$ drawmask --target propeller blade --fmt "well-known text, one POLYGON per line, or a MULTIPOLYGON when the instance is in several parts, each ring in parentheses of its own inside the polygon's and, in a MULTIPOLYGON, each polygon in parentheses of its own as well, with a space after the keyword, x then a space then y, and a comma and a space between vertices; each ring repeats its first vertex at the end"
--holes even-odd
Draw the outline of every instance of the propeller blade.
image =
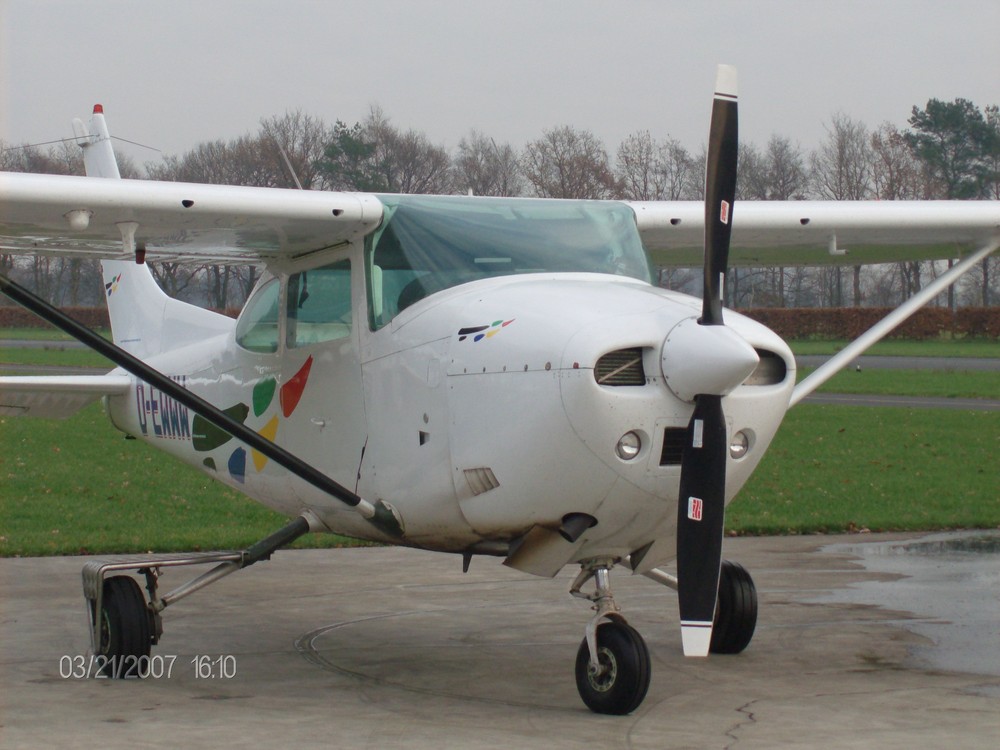
MULTIPOLYGON (((682 457, 678 509, 677 540, 678 589, 683 648, 686 656, 708 656, 718 593, 724 527, 726 470, 728 456, 727 429, 721 401, 726 389, 718 387, 715 393, 696 393, 695 406, 687 431, 687 440, 682 457)), ((735 67, 720 65, 718 69, 710 132, 706 175, 703 317, 697 322, 703 326, 723 326, 722 297, 727 270, 736 182, 738 141, 735 67)), ((710 346, 714 339, 705 339, 710 346)))
POLYGON ((678 592, 684 654, 691 656, 707 656, 711 638, 720 571, 725 509, 724 504, 727 451, 727 432, 720 396, 697 395, 694 413, 688 427, 686 444, 683 453, 678 507, 677 542, 678 592))
POLYGON ((736 185, 738 145, 737 84, 736 70, 733 66, 719 65, 718 69, 711 121, 706 170, 704 283, 702 323, 706 325, 723 325, 722 302, 725 278, 728 270, 728 258, 736 185))

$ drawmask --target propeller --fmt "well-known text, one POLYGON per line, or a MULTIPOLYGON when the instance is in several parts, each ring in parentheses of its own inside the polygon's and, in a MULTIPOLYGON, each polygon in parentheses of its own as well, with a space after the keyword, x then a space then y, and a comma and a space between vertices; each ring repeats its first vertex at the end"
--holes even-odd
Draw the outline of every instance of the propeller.
POLYGON ((702 315, 698 322, 700 327, 719 326, 709 336, 707 329, 691 330, 688 336, 698 337, 703 347, 712 350, 723 359, 722 372, 713 367, 712 377, 704 378, 701 383, 714 382, 709 393, 694 392, 695 407, 687 429, 687 439, 682 457, 678 511, 677 538, 678 591, 684 653, 689 656, 706 656, 709 650, 719 582, 724 523, 727 452, 727 429, 721 401, 723 396, 741 383, 757 361, 754 353, 751 365, 746 354, 749 345, 734 333, 723 328, 722 298, 727 270, 735 191, 738 146, 736 69, 731 66, 719 65, 711 121, 706 172, 704 286, 702 315))

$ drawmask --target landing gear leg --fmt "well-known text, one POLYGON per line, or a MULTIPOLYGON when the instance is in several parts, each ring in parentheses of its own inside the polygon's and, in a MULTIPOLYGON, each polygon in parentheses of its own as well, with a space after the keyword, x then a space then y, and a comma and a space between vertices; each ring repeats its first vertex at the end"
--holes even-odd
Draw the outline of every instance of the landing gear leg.
POLYGON ((614 600, 610 586, 610 570, 614 563, 610 561, 595 561, 584 565, 571 590, 571 595, 593 601, 596 613, 586 628, 586 635, 578 651, 575 667, 577 687, 582 700, 595 713, 622 715, 630 713, 642 703, 648 689, 651 673, 651 665, 648 649, 640 634, 626 622, 614 600), (590 578, 594 578, 596 590, 592 595, 581 594, 581 588, 590 578))
POLYGON ((273 552, 311 530, 322 530, 321 523, 310 514, 303 514, 270 536, 239 552, 207 553, 129 559, 117 562, 90 561, 82 568, 83 586, 91 617, 91 638, 94 655, 102 659, 101 670, 108 678, 144 677, 148 671, 151 646, 157 643, 162 633, 161 611, 167 606, 228 575, 270 557, 273 552), (158 593, 158 579, 162 568, 209 564, 216 566, 164 596, 158 593), (132 570, 145 576, 149 597, 148 603, 138 583, 128 575, 107 575, 132 570))

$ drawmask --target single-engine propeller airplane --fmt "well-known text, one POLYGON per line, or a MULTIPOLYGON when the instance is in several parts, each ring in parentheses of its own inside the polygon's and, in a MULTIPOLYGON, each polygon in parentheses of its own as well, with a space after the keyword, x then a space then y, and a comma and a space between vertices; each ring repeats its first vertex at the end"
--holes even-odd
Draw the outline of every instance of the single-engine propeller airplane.
POLYGON ((87 563, 83 571, 95 652, 113 663, 138 665, 162 635, 162 609, 221 577, 252 564, 308 531, 335 532, 378 542, 460 554, 500 556, 515 569, 552 577, 567 565, 581 566, 571 591, 594 607, 575 661, 581 699, 596 713, 626 714, 640 706, 650 682, 650 655, 613 598, 609 575, 616 565, 678 590, 683 651, 690 656, 743 651, 757 624, 757 595, 749 573, 722 558, 724 510, 760 461, 789 408, 1000 245, 1000 204, 993 202, 781 202, 734 205, 737 152, 736 70, 720 65, 713 101, 704 204, 356 194, 121 180, 100 106, 88 125, 75 121, 88 177, 0 174, 0 246, 3 251, 101 257, 114 343, 97 336, 4 276, 0 291, 109 357, 118 367, 106 376, 0 378, 0 414, 62 416, 101 396, 113 424, 288 516, 291 523, 247 550, 87 563), (903 246, 916 258, 960 258, 960 263, 796 387, 793 353, 777 334, 721 304, 733 240, 733 263, 759 264, 762 251, 783 265, 848 262, 874 262, 903 246), (237 320, 168 298, 154 282, 145 259, 260 264, 265 271, 237 320), (704 291, 702 300, 653 286, 649 257, 667 264, 703 243, 704 291), (157 580, 164 568, 197 563, 216 566, 166 595, 157 580), (124 570, 144 575, 149 598, 135 579, 124 570), (676 560, 676 576, 660 569, 676 560))

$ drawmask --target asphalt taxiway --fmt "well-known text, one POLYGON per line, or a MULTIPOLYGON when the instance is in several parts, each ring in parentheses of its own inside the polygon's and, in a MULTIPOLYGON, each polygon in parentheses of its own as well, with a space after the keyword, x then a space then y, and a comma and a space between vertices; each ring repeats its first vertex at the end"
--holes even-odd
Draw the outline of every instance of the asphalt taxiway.
MULTIPOLYGON (((160 677, 133 682, 79 676, 88 647, 79 572, 86 558, 0 559, 0 745, 5 748, 64 747, 125 748, 323 747, 422 748, 534 747, 727 748, 823 747, 828 748, 995 748, 1000 732, 1000 674, 991 668, 974 670, 976 648, 996 650, 998 623, 987 616, 964 658, 951 661, 946 647, 933 659, 943 638, 910 625, 959 623, 987 597, 996 603, 1000 561, 995 546, 952 568, 944 557, 932 587, 920 585, 927 568, 905 565, 905 545, 927 536, 859 535, 847 537, 727 538, 726 557, 745 563, 756 579, 761 605, 757 634, 742 655, 693 660, 681 656, 675 594, 651 581, 616 570, 612 579, 617 601, 648 642, 653 662, 652 684, 644 704, 628 717, 596 716, 585 709, 576 692, 572 665, 590 613, 585 603, 566 594, 575 572, 568 569, 555 580, 535 579, 504 567, 496 559, 476 558, 465 575, 459 558, 410 550, 377 548, 279 552, 271 559, 230 577, 165 610, 165 635, 153 653, 160 658, 160 677), (904 549, 887 570, 864 551, 872 544, 904 549), (942 574, 945 588, 969 593, 944 613, 930 605, 939 600, 942 574)), ((176 570, 168 572, 165 587, 183 582, 176 570)))

